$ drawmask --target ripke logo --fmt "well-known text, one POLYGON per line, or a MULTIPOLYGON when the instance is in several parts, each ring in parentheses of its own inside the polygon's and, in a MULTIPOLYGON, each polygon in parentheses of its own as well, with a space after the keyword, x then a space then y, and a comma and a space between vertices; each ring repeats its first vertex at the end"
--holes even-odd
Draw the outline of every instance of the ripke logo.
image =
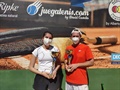
POLYGON ((8 12, 17 12, 19 8, 19 6, 17 5, 14 4, 16 3, 9 4, 4 2, 0 2, 0 14, 3 13, 1 14, 6 14, 8 12))
POLYGON ((38 0, 28 6, 27 9, 27 13, 30 15, 35 15, 39 10, 42 5, 42 3, 38 0))

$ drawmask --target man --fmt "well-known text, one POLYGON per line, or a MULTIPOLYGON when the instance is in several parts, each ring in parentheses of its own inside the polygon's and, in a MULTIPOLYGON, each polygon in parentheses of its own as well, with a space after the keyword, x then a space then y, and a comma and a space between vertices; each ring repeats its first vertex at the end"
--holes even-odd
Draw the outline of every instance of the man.
POLYGON ((86 68, 93 65, 94 63, 94 61, 92 53, 89 47, 89 46, 86 45, 81 43, 80 41, 81 37, 82 34, 80 30, 76 29, 74 29, 71 33, 71 38, 73 42, 73 44, 69 46, 67 46, 65 56, 64 55, 65 61, 66 77, 66 90, 88 90, 88 81, 87 72, 86 68))

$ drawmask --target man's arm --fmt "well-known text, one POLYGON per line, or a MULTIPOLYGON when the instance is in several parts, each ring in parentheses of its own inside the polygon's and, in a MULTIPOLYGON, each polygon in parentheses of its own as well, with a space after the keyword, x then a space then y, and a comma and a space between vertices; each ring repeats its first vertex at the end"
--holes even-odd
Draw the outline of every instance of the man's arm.
POLYGON ((70 64, 69 67, 71 69, 70 72, 74 71, 76 69, 82 67, 80 68, 85 67, 93 66, 94 64, 94 59, 91 59, 87 61, 82 63, 70 64))

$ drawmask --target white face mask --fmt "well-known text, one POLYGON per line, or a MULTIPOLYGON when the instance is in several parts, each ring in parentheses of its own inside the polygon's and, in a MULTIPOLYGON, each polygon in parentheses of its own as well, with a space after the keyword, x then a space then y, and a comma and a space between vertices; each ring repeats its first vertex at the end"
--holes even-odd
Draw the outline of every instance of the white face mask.
POLYGON ((78 43, 80 39, 77 37, 73 37, 72 40, 74 44, 77 44, 78 43))
POLYGON ((45 38, 44 37, 43 42, 46 46, 49 46, 51 44, 52 40, 53 39, 45 38))

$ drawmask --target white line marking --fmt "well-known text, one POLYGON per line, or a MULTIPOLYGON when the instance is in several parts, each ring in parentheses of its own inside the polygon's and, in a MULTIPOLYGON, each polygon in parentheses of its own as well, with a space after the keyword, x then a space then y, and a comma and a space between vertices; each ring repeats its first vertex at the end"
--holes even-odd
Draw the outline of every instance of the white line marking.
POLYGON ((97 59, 104 59, 111 58, 110 54, 109 56, 105 56, 97 57, 93 58, 96 60, 97 59))

